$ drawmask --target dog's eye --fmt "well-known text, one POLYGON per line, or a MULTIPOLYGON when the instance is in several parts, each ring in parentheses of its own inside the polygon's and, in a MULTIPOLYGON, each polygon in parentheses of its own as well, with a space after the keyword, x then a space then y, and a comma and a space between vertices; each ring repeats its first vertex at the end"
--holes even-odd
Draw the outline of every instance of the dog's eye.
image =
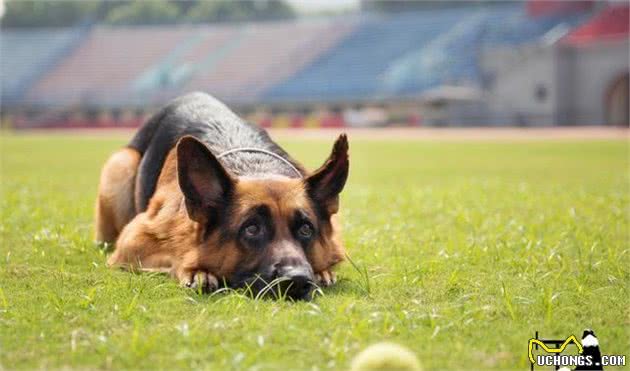
POLYGON ((305 239, 309 239, 312 237, 313 233, 313 229, 311 225, 307 223, 303 223, 298 230, 298 236, 301 238, 305 239))
POLYGON ((249 238, 255 238, 259 236, 262 232, 262 227, 256 224, 251 224, 244 228, 244 230, 245 236, 249 238))

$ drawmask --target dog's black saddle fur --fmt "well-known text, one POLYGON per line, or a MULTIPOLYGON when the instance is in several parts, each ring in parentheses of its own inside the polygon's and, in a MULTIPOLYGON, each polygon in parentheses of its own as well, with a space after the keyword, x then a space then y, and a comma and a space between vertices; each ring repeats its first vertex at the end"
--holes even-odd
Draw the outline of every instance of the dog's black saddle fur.
MULTIPOLYGON (((137 174, 136 187, 136 212, 145 211, 155 190, 158 179, 167 154, 182 136, 190 135, 205 143, 215 156, 230 150, 242 148, 256 148, 272 152, 289 161, 304 175, 305 170, 269 137, 264 129, 244 121, 222 103, 208 94, 196 92, 175 99, 148 120, 135 135, 128 146, 140 152, 142 157, 137 174)), ((223 157, 219 160, 230 173, 236 176, 262 177, 272 175, 291 177, 299 176, 290 166, 274 156, 260 152, 238 151, 223 157)))

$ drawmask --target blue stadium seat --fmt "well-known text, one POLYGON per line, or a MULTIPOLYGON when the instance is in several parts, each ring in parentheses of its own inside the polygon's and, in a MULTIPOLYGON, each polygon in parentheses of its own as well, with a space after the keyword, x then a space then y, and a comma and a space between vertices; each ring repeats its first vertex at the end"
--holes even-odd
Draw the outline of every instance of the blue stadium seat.
POLYGON ((19 99, 24 92, 40 77, 52 68, 57 61, 68 53, 80 40, 85 31, 83 28, 23 30, 2 30, 0 49, 1 60, 0 73, 0 80, 2 87, 2 98, 8 101, 19 99))
POLYGON ((288 79, 266 91, 264 97, 271 100, 321 100, 383 98, 416 94, 437 85, 447 83, 478 82, 480 75, 478 60, 479 53, 485 47, 506 44, 512 45, 530 41, 540 37, 559 24, 575 25, 585 19, 586 13, 577 13, 535 18, 528 17, 523 3, 507 3, 482 6, 473 4, 449 8, 442 8, 420 12, 385 15, 373 15, 366 17, 355 31, 309 66, 288 79))

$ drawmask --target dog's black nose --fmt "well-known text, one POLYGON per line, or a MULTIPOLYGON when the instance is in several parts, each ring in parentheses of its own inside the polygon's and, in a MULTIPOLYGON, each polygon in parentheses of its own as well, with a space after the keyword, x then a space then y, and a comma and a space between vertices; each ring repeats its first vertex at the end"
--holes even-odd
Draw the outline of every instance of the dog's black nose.
POLYGON ((304 267, 293 267, 289 266, 278 269, 278 277, 285 279, 282 283, 282 287, 287 296, 293 299, 308 299, 313 288, 313 277, 311 269, 304 267))

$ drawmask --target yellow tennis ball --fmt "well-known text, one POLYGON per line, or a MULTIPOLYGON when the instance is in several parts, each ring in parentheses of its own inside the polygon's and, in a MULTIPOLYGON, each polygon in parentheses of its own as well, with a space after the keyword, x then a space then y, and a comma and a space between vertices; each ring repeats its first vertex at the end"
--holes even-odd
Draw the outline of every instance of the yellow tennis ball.
POLYGON ((351 366, 351 371, 423 371, 418 359, 414 353, 405 347, 396 344, 383 342, 371 345, 356 356, 353 360, 351 366))

